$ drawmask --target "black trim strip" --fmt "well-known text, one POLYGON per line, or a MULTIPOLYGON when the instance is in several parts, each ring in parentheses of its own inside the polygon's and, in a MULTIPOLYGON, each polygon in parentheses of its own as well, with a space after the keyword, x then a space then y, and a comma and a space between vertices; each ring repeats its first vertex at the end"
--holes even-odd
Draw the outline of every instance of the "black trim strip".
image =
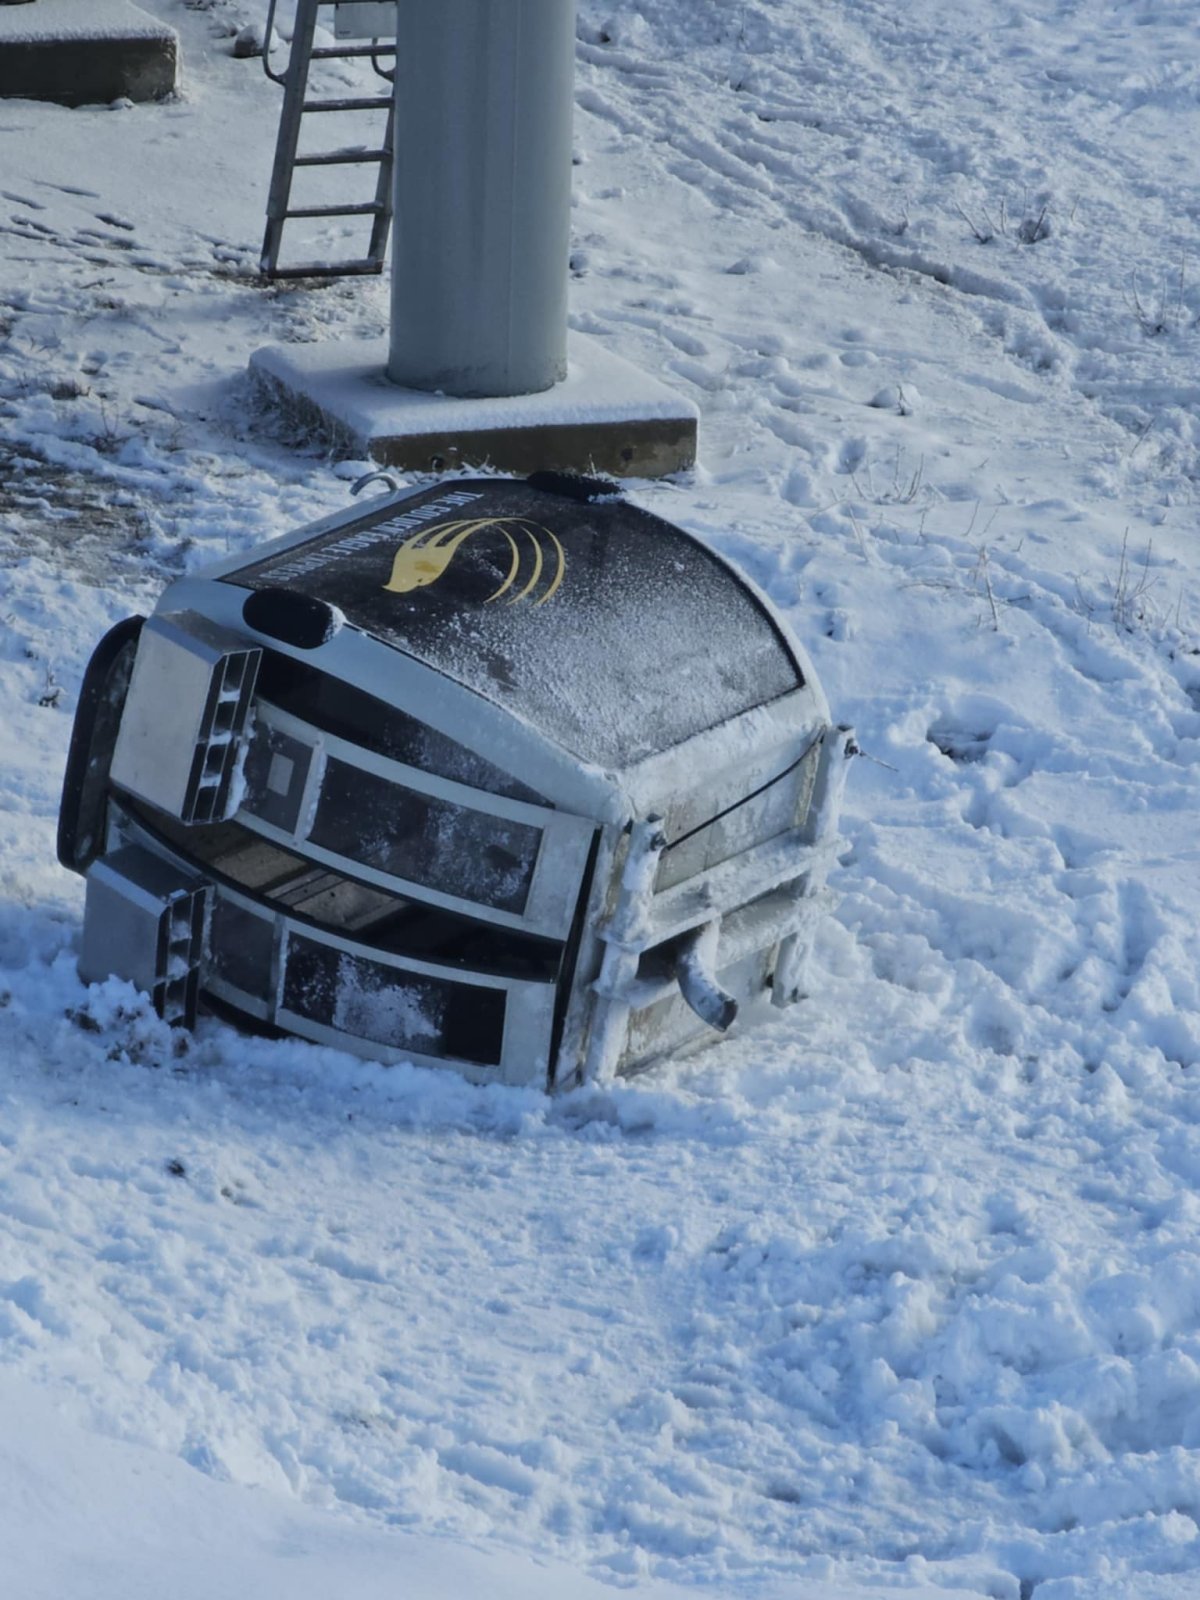
POLYGON ((583 874, 577 906, 563 951, 559 972, 556 997, 551 1029, 547 1087, 552 1090, 557 1080, 558 1058, 565 1029, 566 1015, 575 984, 577 966, 600 846, 601 830, 595 829, 583 874))
MULTIPOLYGON (((246 886, 187 849, 186 841, 174 836, 147 814, 149 808, 122 795, 122 805, 132 819, 165 849, 213 884, 227 888, 260 908, 266 916, 310 928, 355 945, 367 960, 373 955, 389 955, 442 967, 449 973, 474 973, 511 982, 552 983, 561 969, 563 945, 554 940, 481 921, 396 895, 396 912, 385 914, 369 927, 352 930, 320 921, 285 901, 246 886), (407 922, 409 938, 404 937, 407 922)), ((285 854, 296 856, 304 868, 324 869, 351 882, 365 882, 276 845, 285 854)), ((254 841, 274 844, 255 833, 254 841)))
POLYGON ((132 669, 132 652, 123 682, 114 682, 114 671, 124 650, 138 639, 146 618, 137 615, 122 620, 106 633, 91 656, 81 684, 64 777, 57 831, 57 858, 69 870, 83 874, 102 851, 109 768, 132 669))
POLYGON ((383 757, 490 794, 552 809, 545 797, 452 738, 396 706, 331 675, 310 663, 264 647, 256 695, 307 725, 383 757))
POLYGON ((775 776, 750 793, 718 813, 667 843, 664 847, 663 853, 678 846, 747 804, 780 782, 801 766, 821 743, 825 736, 823 732, 811 743, 801 755, 775 776))

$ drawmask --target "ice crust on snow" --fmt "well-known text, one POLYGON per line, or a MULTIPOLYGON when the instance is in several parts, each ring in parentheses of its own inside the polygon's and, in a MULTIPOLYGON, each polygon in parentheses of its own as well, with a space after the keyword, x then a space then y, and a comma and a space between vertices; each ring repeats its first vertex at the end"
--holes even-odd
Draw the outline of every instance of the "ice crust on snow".
MULTIPOLYGON (((166 580, 348 504, 338 467, 255 412, 244 367, 250 350, 384 334, 385 284, 261 290, 254 278, 278 98, 227 46, 246 11, 151 0, 145 9, 180 31, 190 76, 182 99, 117 117, 9 102, 0 190, 0 476, 2 765, 0 832, 0 1360, 31 1405, 62 1408, 102 1460, 103 1435, 163 1463, 163 1479, 280 1510, 327 1509, 348 1591, 356 1555, 367 1594, 382 1528, 559 1559, 587 1577, 741 1596, 959 1592, 1003 1600, 1191 1600, 1200 1581, 1200 979, 1197 974, 1200 591, 1195 545, 1198 129, 1193 4, 946 4, 581 0, 572 322, 685 393, 702 411, 703 467, 687 481, 634 487, 637 501, 712 541, 783 608, 868 756, 851 774, 837 912, 821 929, 804 1007, 635 1083, 553 1099, 236 1035, 209 1020, 194 1039, 170 1035, 123 984, 83 990, 74 972, 83 887, 54 865, 54 819, 71 715, 87 653, 109 623, 151 605, 166 580)), ((16 1487, 48 1462, 16 1423, 0 1462, 7 1541, 57 1542, 55 1524, 24 1517, 16 1487)), ((148 1537, 158 1504, 128 1489, 115 1509, 148 1537)), ((131 1592, 121 1572, 92 1581, 99 1600, 131 1592)))

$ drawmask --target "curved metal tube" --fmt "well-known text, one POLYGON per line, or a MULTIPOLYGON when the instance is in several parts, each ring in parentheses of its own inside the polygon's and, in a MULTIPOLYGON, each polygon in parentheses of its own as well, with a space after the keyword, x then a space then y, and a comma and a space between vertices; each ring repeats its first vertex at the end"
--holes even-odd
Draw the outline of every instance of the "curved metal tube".
POLYGON ((738 1001, 720 986, 709 963, 715 951, 715 928, 703 928, 679 951, 674 970, 682 997, 691 1009, 709 1026, 721 1032, 727 1031, 737 1017, 738 1001))
POLYGON ((363 489, 376 482, 384 483, 388 493, 398 493, 402 486, 401 482, 390 473, 380 470, 376 470, 363 475, 354 482, 351 489, 351 495, 357 497, 363 489))

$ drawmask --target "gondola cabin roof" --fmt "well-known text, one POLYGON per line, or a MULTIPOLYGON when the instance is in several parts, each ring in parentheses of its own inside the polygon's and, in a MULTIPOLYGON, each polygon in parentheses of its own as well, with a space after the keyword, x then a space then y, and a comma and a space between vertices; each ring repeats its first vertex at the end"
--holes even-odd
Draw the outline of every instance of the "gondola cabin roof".
POLYGON ((429 667, 514 714, 582 761, 611 770, 627 768, 804 686, 802 660, 766 604, 744 580, 698 539, 613 494, 589 498, 523 481, 480 478, 456 481, 385 501, 313 534, 289 538, 220 573, 225 582, 256 591, 258 617, 307 599, 337 609, 349 626, 429 667))

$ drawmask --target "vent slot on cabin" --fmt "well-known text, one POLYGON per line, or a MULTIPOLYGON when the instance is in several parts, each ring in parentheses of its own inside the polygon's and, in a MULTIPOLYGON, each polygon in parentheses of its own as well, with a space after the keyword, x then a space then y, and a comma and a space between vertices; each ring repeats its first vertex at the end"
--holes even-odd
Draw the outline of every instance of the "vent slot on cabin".
POLYGON ((184 612, 152 617, 142 630, 111 769, 112 781, 126 791, 189 825, 225 819, 237 809, 235 778, 246 741, 252 699, 262 654, 239 637, 195 614, 184 612))
POLYGON ((100 982, 112 976, 126 979, 151 995, 156 1011, 167 1023, 190 1026, 195 1022, 209 888, 203 881, 138 845, 129 845, 93 863, 88 873, 86 914, 79 970, 84 982, 100 982))

